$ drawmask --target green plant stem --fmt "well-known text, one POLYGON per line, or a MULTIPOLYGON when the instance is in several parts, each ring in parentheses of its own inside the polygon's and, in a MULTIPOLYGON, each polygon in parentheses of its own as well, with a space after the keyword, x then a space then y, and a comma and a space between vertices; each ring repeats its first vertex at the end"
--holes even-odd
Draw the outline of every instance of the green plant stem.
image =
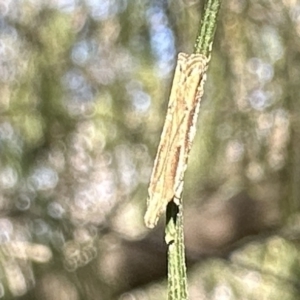
MULTIPOLYGON (((172 200, 167 207, 167 220, 165 232, 165 238, 168 248, 168 300, 188 300, 187 285, 187 280, 184 245, 183 224, 183 215, 182 198, 183 186, 182 184, 181 198, 178 206, 172 200)), ((203 54, 210 60, 214 35, 216 27, 217 16, 220 8, 221 0, 207 0, 204 10, 204 13, 200 25, 199 31, 194 48, 194 53, 203 54)))
POLYGON ((173 201, 168 204, 167 209, 166 239, 168 247, 168 300, 188 300, 187 287, 187 281, 184 248, 183 220, 183 211, 181 203, 178 207, 173 201))
POLYGON ((217 21, 217 17, 220 9, 221 0, 207 0, 204 9, 204 13, 200 23, 199 31, 196 40, 194 47, 194 53, 202 54, 209 58, 210 58, 211 54, 213 41, 216 28, 217 21))

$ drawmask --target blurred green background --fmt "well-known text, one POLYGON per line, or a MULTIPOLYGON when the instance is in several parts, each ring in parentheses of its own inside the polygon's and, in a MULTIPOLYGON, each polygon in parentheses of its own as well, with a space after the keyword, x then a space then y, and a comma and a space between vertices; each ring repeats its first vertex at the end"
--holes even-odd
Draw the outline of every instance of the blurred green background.
MULTIPOLYGON (((0 0, 0 299, 49 300, 166 299, 166 250, 163 240, 163 220, 154 231, 148 231, 143 224, 149 178, 165 115, 174 66, 178 51, 192 52, 204 1, 132 0, 0 0)), ((184 198, 186 252, 188 267, 190 299, 232 300, 237 299, 299 299, 300 183, 300 3, 296 0, 223 0, 196 136, 186 176, 184 198)))

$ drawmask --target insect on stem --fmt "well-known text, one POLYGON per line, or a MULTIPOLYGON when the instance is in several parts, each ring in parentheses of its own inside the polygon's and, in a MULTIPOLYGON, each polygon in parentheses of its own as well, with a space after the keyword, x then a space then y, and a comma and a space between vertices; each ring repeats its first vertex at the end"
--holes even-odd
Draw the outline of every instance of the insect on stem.
POLYGON ((187 166, 188 158, 191 147, 196 131, 196 126, 201 100, 203 93, 203 86, 206 79, 206 73, 208 62, 207 57, 201 54, 191 54, 179 53, 170 95, 167 113, 156 156, 148 190, 147 209, 144 219, 145 225, 149 228, 155 227, 162 212, 165 211, 167 205, 172 199, 178 206, 180 200, 182 189, 183 191, 184 174, 187 166))

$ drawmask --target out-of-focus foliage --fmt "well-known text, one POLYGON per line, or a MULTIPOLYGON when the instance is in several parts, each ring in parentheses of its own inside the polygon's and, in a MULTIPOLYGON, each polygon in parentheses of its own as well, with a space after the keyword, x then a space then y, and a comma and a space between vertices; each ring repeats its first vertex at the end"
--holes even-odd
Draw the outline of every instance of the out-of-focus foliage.
MULTIPOLYGON (((0 299, 110 299, 163 299, 164 292, 165 256, 161 227, 150 234, 142 224, 147 194, 146 189, 165 114, 170 83, 178 51, 192 52, 203 1, 57 0, 0 0, 0 268, 0 299)), ((299 275, 300 123, 299 85, 300 71, 300 4, 294 0, 254 1, 223 0, 196 138, 185 184, 186 237, 187 257, 190 267, 190 299, 297 299, 299 275), (260 233, 260 238, 255 240, 246 236, 260 233)))

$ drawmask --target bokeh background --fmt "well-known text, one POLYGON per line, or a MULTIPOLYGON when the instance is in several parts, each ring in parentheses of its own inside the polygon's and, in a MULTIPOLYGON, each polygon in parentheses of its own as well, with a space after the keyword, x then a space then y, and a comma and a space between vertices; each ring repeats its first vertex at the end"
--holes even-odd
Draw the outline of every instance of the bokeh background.
MULTIPOLYGON (((0 0, 0 299, 49 300, 166 299, 166 250, 163 240, 163 220, 154 231, 147 230, 143 223, 149 178, 164 119, 176 56, 179 51, 192 52, 204 1, 132 0, 0 0)), ((196 137, 186 175, 184 198, 186 252, 188 267, 190 299, 299 299, 300 264, 299 260, 300 220, 300 2, 296 0, 223 0, 196 137)))

